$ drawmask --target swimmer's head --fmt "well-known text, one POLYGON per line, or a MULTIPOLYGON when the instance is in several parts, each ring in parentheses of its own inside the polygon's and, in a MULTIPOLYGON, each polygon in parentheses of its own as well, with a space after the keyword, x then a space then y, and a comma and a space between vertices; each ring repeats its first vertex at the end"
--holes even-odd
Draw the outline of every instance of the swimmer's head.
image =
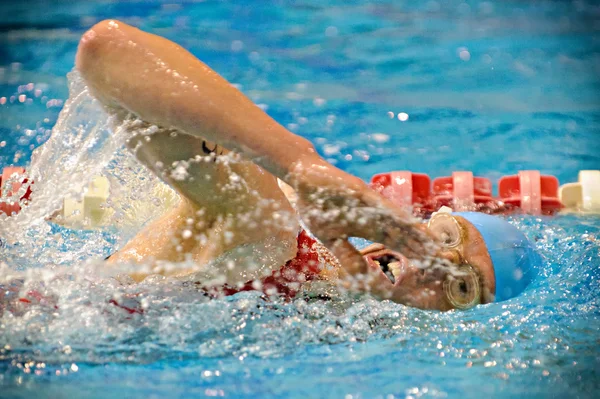
POLYGON ((430 267, 431 266, 410 261, 401 254, 390 250, 379 244, 369 245, 361 251, 371 266, 382 270, 379 283, 389 289, 392 300, 400 303, 425 309, 449 310, 454 309, 467 309, 479 304, 505 300, 515 296, 522 292, 532 279, 535 270, 532 266, 536 255, 529 242, 519 230, 502 219, 494 216, 476 213, 457 213, 453 214, 442 212, 434 215, 426 225, 440 240, 442 248, 439 256, 453 263, 451 267, 442 265, 430 267))
POLYGON ((536 264, 540 262, 539 255, 522 232, 502 218, 485 214, 473 212, 453 213, 466 220, 478 230, 484 241, 492 261, 495 280, 495 302, 503 301, 514 297, 522 293, 535 277, 536 273, 536 264))

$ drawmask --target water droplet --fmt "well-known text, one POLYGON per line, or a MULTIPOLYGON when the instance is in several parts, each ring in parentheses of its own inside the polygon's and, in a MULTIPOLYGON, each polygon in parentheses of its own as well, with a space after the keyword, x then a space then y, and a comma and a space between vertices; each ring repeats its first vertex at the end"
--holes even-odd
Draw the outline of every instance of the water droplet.
POLYGON ((384 133, 373 133, 371 136, 372 140, 378 143, 384 143, 389 141, 390 137, 390 136, 384 133))
POLYGON ((338 28, 334 26, 328 26, 325 31, 325 35, 328 37, 332 37, 337 36, 338 32, 338 28))
POLYGON ((231 50, 235 52, 238 52, 242 50, 244 45, 243 46, 243 42, 239 40, 234 40, 231 44, 231 50))
POLYGON ((409 119, 409 115, 407 113, 401 112, 402 113, 398 113, 398 120, 402 121, 403 122, 407 121, 409 119))

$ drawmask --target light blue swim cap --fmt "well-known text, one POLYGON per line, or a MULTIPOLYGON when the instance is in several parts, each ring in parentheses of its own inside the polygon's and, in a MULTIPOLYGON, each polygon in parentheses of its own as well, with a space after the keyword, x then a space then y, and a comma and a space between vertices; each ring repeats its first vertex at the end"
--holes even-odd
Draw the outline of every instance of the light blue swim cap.
MULTIPOLYGON (((522 232, 502 218, 486 214, 474 212, 453 212, 452 215, 461 216, 474 225, 483 237, 494 267, 496 292, 495 297, 495 302, 505 301, 522 293, 537 275, 537 268, 542 259, 522 232)), ((373 243, 367 239, 353 237, 349 239, 350 243, 360 250, 373 243)))
POLYGON ((363 238, 357 237, 351 237, 347 240, 358 250, 361 250, 372 244, 376 243, 375 242, 367 240, 363 238))
POLYGON ((498 302, 510 299, 522 293, 525 289, 537 275, 537 267, 540 262, 540 257, 524 234, 515 227, 500 217, 474 212, 454 212, 451 214, 461 216, 474 225, 483 237, 494 267, 496 292, 495 301, 498 302))

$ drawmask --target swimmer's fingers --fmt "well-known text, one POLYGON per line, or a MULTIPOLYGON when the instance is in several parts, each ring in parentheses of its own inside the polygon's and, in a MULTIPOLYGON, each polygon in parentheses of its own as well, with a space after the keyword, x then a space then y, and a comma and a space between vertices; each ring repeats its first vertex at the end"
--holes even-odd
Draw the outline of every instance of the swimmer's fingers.
POLYGON ((410 212, 398 207, 371 189, 361 180, 340 170, 322 160, 317 163, 298 163, 288 177, 288 181, 297 192, 299 199, 298 203, 301 215, 313 233, 323 241, 354 236, 363 238, 383 244, 410 257, 415 257, 432 252, 432 239, 424 230, 410 212))
POLYGON ((359 251, 345 239, 328 240, 324 243, 333 253, 339 261, 342 266, 338 273, 338 285, 345 290, 356 292, 367 292, 381 299, 385 299, 389 297, 391 293, 384 286, 381 281, 381 272, 370 267, 359 251))
POLYGON ((382 244, 411 258, 418 258, 435 252, 435 246, 432 238, 422 224, 407 211, 397 207, 366 186, 336 193, 321 193, 323 197, 318 200, 313 197, 309 203, 302 206, 302 216, 313 232, 321 239, 333 240, 338 238, 359 237, 382 244))
POLYGON ((435 253, 437 249, 434 238, 419 220, 413 217, 409 211, 398 207, 372 190, 365 193, 361 202, 365 205, 357 209, 359 217, 353 222, 349 222, 349 232, 352 236, 361 237, 382 244, 391 249, 402 253, 409 258, 421 258, 435 253))

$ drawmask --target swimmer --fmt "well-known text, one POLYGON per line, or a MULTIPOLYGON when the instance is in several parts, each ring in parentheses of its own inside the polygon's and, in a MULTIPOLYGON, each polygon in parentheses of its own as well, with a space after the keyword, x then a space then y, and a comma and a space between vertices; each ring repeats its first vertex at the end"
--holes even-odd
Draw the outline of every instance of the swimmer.
MULTIPOLYGON (((191 261, 196 264, 224 265, 225 281, 220 283, 221 292, 232 293, 249 288, 294 295, 306 281, 325 280, 341 282, 351 289, 368 292, 375 297, 425 309, 465 309, 497 299, 505 270, 518 266, 521 259, 510 259, 523 236, 514 227, 500 219, 486 215, 438 213, 425 225, 373 191, 361 180, 334 167, 319 156, 310 142, 288 131, 271 118, 228 82, 180 46, 164 38, 146 33, 116 20, 100 22, 82 36, 76 58, 76 67, 94 95, 108 110, 125 118, 130 114, 143 121, 134 126, 127 144, 137 159, 178 192, 182 199, 180 205, 146 227, 109 259, 108 263, 176 262, 191 261), (433 253, 455 267, 423 267, 433 253), (349 241, 349 237, 361 237, 375 243, 359 252, 349 241), (319 242, 302 230, 297 214, 319 242), (241 271, 232 264, 255 265, 241 271), (492 242, 499 243, 498 248, 488 248, 492 242), (286 183, 281 189, 277 179, 286 183), (514 234, 512 242, 504 238, 514 234)), ((146 276, 133 274, 134 279, 141 280, 146 276)))

